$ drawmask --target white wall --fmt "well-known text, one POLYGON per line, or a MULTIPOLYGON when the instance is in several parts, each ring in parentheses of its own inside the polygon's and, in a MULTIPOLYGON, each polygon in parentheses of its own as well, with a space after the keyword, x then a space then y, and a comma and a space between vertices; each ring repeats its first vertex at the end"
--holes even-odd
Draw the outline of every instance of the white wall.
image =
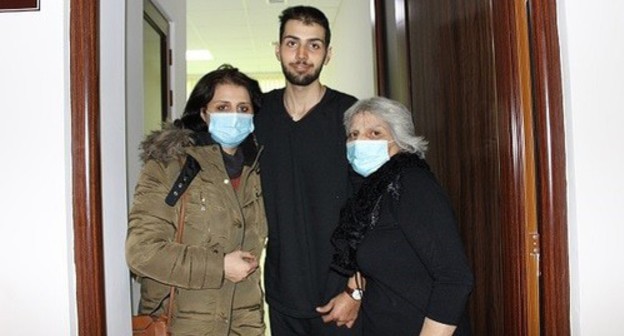
POLYGON ((329 64, 323 69, 321 81, 330 87, 349 94, 361 99, 370 97, 376 93, 375 84, 373 36, 373 28, 371 18, 371 6, 369 0, 342 0, 334 25, 331 28, 332 36, 331 45, 334 52, 329 64))
POLYGON ((125 6, 125 0, 109 0, 100 2, 100 68, 101 146, 102 210, 105 290, 107 335, 129 335, 131 323, 130 281, 129 272, 125 261, 124 246, 127 227, 126 165, 125 109, 125 6))
POLYGON ((0 106, 4 119, 0 126, 0 156, 2 160, 0 180, 4 195, 0 204, 0 234, 3 238, 0 247, 0 304, 0 323, 3 335, 76 335, 75 274, 73 263, 71 207, 69 102, 68 37, 69 12, 67 0, 45 1, 40 11, 30 12, 0 13, 0 106))
POLYGON ((563 72, 567 160, 571 286, 571 311, 573 335, 622 335, 624 324, 624 242, 624 142, 621 135, 624 123, 624 3, 620 0, 597 0, 593 1, 563 0, 558 2, 559 25, 563 72))

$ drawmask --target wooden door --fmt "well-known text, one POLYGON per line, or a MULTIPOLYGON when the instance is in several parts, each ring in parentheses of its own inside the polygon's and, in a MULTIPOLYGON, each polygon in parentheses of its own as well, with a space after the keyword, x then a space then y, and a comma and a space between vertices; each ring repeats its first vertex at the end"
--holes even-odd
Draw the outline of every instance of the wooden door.
POLYGON ((375 2, 379 94, 402 101, 413 110, 417 131, 431 141, 427 159, 436 174, 451 196, 459 220, 462 236, 475 273, 476 287, 468 304, 474 335, 569 335, 567 257, 567 236, 565 228, 565 197, 563 141, 560 83, 559 62, 554 1, 530 2, 515 0, 396 0, 375 2))

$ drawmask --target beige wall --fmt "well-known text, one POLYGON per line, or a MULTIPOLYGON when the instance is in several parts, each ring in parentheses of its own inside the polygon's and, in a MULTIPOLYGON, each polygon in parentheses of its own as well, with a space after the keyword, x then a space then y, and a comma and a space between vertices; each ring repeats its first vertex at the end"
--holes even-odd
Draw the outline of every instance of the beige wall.
POLYGON ((335 21, 332 27, 332 41, 333 57, 323 73, 321 79, 323 83, 333 88, 355 96, 360 99, 372 96, 376 93, 375 85, 373 47, 373 29, 371 19, 370 1, 366 0, 343 0, 335 21))

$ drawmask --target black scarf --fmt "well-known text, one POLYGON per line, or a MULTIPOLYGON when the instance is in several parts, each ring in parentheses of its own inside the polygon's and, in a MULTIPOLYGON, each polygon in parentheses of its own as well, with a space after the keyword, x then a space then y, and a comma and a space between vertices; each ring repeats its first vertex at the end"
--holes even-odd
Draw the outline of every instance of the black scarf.
POLYGON ((221 149, 223 159, 226 170, 229 178, 232 179, 236 178, 240 176, 242 172, 244 159, 243 150, 238 150, 232 155, 225 152, 221 149))
POLYGON ((427 163, 416 154, 401 153, 395 155, 375 172, 366 178, 356 195, 349 199, 341 211, 339 224, 332 237, 332 244, 336 247, 331 267, 336 271, 346 276, 352 276, 358 269, 356 258, 357 248, 368 231, 374 228, 379 218, 379 209, 382 196, 388 193, 397 201, 400 195, 400 179, 403 169, 411 167, 419 167, 429 170, 427 163))

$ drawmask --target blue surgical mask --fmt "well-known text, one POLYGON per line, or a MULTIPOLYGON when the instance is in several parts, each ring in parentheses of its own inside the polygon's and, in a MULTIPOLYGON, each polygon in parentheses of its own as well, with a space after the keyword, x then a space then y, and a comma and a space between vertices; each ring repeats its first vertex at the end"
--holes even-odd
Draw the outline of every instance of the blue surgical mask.
POLYGON ((388 140, 356 140, 347 143, 347 158, 353 169, 359 174, 365 177, 368 176, 377 170, 390 159, 388 151, 388 140))
POLYGON ((225 148, 236 148, 241 143, 242 143, 249 134, 254 131, 253 114, 243 113, 217 112, 209 113, 209 122, 208 129, 212 139, 225 148))

